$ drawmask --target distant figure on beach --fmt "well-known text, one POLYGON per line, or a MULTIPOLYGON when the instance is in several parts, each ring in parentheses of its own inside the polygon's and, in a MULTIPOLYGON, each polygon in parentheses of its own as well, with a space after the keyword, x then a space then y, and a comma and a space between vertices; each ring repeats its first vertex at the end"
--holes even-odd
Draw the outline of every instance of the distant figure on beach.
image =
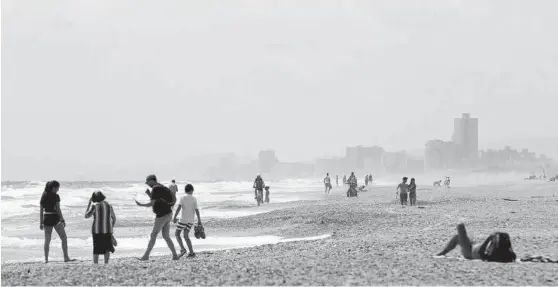
POLYGON ((349 188, 347 192, 347 197, 354 197, 358 196, 358 190, 357 192, 358 185, 358 181, 355 175, 354 176, 354 172, 351 172, 351 174, 347 182, 349 186, 349 188))
POLYGON ((345 174, 343 177, 343 186, 347 185, 347 178, 345 174))
POLYGON ((255 191, 255 198, 257 202, 257 203, 259 207, 262 202, 263 204, 263 190, 265 186, 264 180, 262 178, 260 174, 257 174, 257 175, 254 181, 253 187, 255 191))
POLYGON ((152 188, 152 191, 147 190, 146 192, 150 198, 150 202, 145 204, 139 203, 136 199, 135 201, 138 206, 151 207, 156 216, 148 245, 144 255, 139 259, 143 261, 147 261, 154 246, 159 232, 162 232, 162 235, 168 246, 171 251, 173 260, 178 260, 179 256, 176 252, 174 245, 170 237, 170 224, 172 217, 172 211, 171 207, 175 204, 175 199, 170 189, 158 183, 155 175, 149 175, 146 179, 146 184, 152 188))
POLYGON ((368 186, 369 178, 369 176, 367 175, 365 175, 365 186, 368 186))
POLYGON ((437 180, 439 181, 434 181, 433 183, 433 187, 441 187, 441 184, 442 180, 437 180))
POLYGON ((336 175, 336 185, 338 188, 339 184, 339 177, 340 176, 336 175))
POLYGON ((89 201, 90 204, 85 214, 85 218, 94 217, 92 228, 93 246, 93 260, 94 264, 98 264, 99 255, 103 253, 105 264, 109 264, 110 253, 114 253, 115 249, 113 243, 113 229, 116 221, 116 217, 113 208, 109 203, 105 201, 105 195, 100 191, 95 191, 89 201))
POLYGON ((444 181, 444 187, 449 188, 450 188, 450 177, 446 176, 445 180, 444 181))
POLYGON ((62 249, 64 258, 64 262, 75 261, 69 258, 68 252, 67 237, 65 230, 65 222, 60 209, 60 197, 58 193, 61 184, 57 181, 48 181, 46 184, 40 200, 40 229, 45 231, 44 253, 45 257, 45 263, 48 263, 50 243, 53 229, 56 231, 62 243, 62 249))
POLYGON ((415 182, 415 178, 411 178, 411 180, 409 186, 409 194, 410 204, 411 206, 415 206, 416 204, 416 191, 417 187, 415 182))
POLYGON ((330 193, 328 192, 332 189, 331 180, 329 174, 330 173, 327 173, 325 179, 324 177, 325 193, 328 194, 330 193))
POLYGON ((266 190, 265 195, 265 203, 269 203, 270 201, 270 197, 269 199, 270 194, 270 190, 269 192, 270 186, 265 186, 265 192, 266 190))
POLYGON ((189 252, 188 257, 195 257, 195 255, 189 235, 190 230, 194 224, 194 219, 196 215, 198 219, 198 225, 202 226, 199 209, 198 210, 197 199, 193 196, 194 188, 190 183, 185 186, 185 191, 186 195, 182 196, 180 200, 179 204, 174 216, 174 223, 177 223, 177 226, 175 234, 176 238, 181 249, 180 256, 184 255, 187 251, 184 247, 181 237, 181 233, 183 230, 183 235, 187 245, 189 252), (182 211, 180 221, 177 217, 180 211, 182 211))
POLYGON ((461 252, 464 258, 469 259, 480 259, 485 261, 502 262, 514 262, 516 259, 516 255, 513 250, 510 239, 509 234, 501 232, 492 233, 482 244, 474 244, 468 237, 464 224, 461 223, 457 225, 457 235, 454 235, 442 252, 438 253, 437 256, 443 256, 459 245, 461 248, 461 252))
MULTIPOLYGON (((171 183, 168 188, 169 188, 172 193, 173 193, 174 200, 176 203, 176 195, 178 191, 178 185, 177 187, 176 183, 174 178, 171 183)), ((172 208, 175 206, 173 205, 171 208, 172 208)))
POLYGON ((397 187, 396 190, 396 195, 398 194, 399 196, 401 206, 402 205, 407 205, 407 194, 409 186, 408 186, 407 182, 408 178, 403 176, 402 181, 397 187))

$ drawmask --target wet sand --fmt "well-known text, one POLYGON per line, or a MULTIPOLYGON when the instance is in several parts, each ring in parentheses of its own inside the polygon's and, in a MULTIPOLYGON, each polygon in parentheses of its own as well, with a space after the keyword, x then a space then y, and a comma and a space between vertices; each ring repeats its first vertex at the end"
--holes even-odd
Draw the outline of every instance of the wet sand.
POLYGON ((2 264, 2 285, 268 285, 272 284, 283 285, 558 285, 558 265, 549 263, 517 263, 505 264, 463 260, 456 249, 443 258, 434 258, 455 231, 455 225, 461 221, 465 222, 470 236, 479 242, 494 231, 510 232, 514 250, 520 258, 525 255, 544 255, 558 259, 558 196, 558 184, 525 184, 520 186, 508 185, 467 188, 454 188, 449 191, 418 191, 418 199, 420 207, 402 207, 395 204, 395 195, 392 188, 374 188, 371 192, 362 193, 359 198, 346 198, 341 189, 334 189, 327 199, 309 202, 299 202, 285 209, 241 218, 209 221, 205 225, 207 232, 227 232, 246 235, 265 234, 286 237, 302 237, 332 234, 328 239, 283 243, 233 250, 198 253, 197 257, 171 261, 169 257, 152 257, 150 262, 141 262, 131 258, 114 259, 107 265, 94 266, 91 261, 68 263, 30 263, 2 264))

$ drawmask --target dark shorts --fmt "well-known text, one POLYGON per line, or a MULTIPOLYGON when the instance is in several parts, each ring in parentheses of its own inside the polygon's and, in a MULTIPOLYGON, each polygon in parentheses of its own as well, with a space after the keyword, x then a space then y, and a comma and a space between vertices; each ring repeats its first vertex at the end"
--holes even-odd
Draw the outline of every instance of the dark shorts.
POLYGON ((45 214, 43 217, 43 224, 46 226, 56 226, 58 223, 59 225, 60 220, 59 216, 56 214, 45 214))
POLYGON ((110 251, 112 254, 115 250, 112 241, 112 235, 110 234, 93 234, 93 254, 105 254, 105 253, 110 251))
POLYGON ((407 193, 405 192, 401 192, 400 194, 400 198, 402 201, 406 201, 407 199, 407 193))

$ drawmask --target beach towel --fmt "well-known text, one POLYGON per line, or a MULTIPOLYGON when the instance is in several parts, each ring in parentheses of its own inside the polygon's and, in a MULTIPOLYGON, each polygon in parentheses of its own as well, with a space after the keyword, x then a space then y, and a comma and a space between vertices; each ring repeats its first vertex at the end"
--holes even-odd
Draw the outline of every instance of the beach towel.
POLYGON ((525 256, 519 260, 521 261, 519 262, 528 262, 545 263, 558 263, 558 260, 554 260, 548 257, 540 256, 525 256))

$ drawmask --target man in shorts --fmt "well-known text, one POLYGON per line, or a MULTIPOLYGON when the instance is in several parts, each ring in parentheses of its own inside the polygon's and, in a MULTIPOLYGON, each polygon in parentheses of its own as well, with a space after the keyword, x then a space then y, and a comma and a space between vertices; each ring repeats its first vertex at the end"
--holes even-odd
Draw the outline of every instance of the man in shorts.
POLYGON ((173 260, 178 260, 179 258, 172 241, 170 237, 170 224, 172 216, 172 210, 171 208, 174 204, 174 197, 169 189, 163 185, 159 184, 155 175, 149 175, 146 179, 146 184, 152 188, 151 192, 145 191, 151 199, 149 203, 142 204, 136 200, 137 206, 151 207, 156 216, 148 245, 144 254, 139 260, 145 261, 149 260, 150 254, 156 242, 157 237, 160 231, 163 237, 172 253, 173 260))
POLYGON ((189 254, 188 257, 195 257, 191 241, 188 235, 194 223, 194 216, 197 216, 198 220, 198 225, 202 225, 201 221, 200 214, 197 203, 197 199, 193 196, 194 188, 190 183, 185 186, 185 191, 186 195, 182 196, 180 200, 179 204, 174 216, 174 223, 177 223, 177 226, 175 234, 177 240, 181 248, 181 256, 187 252, 182 242, 181 235, 182 230, 184 233, 183 235, 189 250, 189 254), (180 221, 177 217, 180 211, 182 211, 180 221))

